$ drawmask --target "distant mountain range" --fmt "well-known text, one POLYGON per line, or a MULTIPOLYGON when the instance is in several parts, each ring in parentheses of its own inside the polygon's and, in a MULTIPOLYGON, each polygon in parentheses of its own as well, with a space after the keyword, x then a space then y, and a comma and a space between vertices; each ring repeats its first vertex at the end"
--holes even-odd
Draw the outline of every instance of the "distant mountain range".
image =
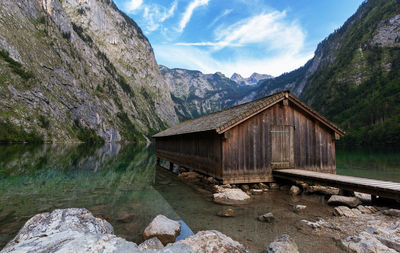
POLYGON ((243 78, 240 74, 234 73, 231 77, 230 79, 240 85, 257 85, 259 81, 260 81, 273 78, 273 76, 266 74, 253 73, 250 77, 246 78, 243 78))

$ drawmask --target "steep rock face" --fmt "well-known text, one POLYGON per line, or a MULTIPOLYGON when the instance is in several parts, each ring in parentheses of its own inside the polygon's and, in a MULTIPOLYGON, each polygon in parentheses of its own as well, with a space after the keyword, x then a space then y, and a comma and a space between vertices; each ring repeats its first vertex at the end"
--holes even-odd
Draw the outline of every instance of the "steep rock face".
POLYGON ((399 35, 400 27, 400 5, 398 1, 392 0, 370 0, 364 2, 353 16, 348 19, 341 28, 337 30, 319 44, 314 57, 301 68, 273 79, 262 82, 258 90, 252 99, 270 94, 280 90, 289 89, 311 106, 345 129, 348 133, 344 141, 354 144, 400 144, 400 120, 398 116, 400 111, 400 104, 398 100, 400 93, 400 39, 399 35))
POLYGON ((144 140, 154 132, 178 121, 167 86, 159 72, 151 46, 136 23, 117 9, 111 0, 23 0, 19 1, 5 0, 0 3, 0 108, 1 140, 23 140, 33 135, 48 141, 67 141, 86 140, 96 135, 101 136, 106 141, 135 140, 144 140))
POLYGON ((243 87, 222 74, 218 72, 214 74, 204 74, 199 71, 195 71, 182 69, 170 69, 164 66, 160 66, 160 71, 168 85, 175 105, 175 110, 180 120, 188 119, 200 116, 209 113, 215 112, 237 104, 249 101, 244 96, 249 93, 252 88, 250 87, 243 87))

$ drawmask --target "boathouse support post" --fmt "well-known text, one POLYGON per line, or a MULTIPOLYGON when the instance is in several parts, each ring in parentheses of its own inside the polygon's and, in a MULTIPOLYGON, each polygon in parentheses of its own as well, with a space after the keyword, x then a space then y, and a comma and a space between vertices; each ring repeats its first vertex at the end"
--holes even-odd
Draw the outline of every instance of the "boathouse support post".
POLYGON ((169 170, 172 171, 173 171, 174 164, 171 162, 169 162, 169 170))
POLYGON ((159 166, 160 166, 160 158, 158 156, 157 159, 156 165, 159 166))

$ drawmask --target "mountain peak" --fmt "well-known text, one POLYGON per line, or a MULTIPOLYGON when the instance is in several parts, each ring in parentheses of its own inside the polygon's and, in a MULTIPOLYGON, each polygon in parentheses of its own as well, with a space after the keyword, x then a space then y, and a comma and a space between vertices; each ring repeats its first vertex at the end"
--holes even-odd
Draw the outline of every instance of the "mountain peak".
POLYGON ((240 85, 255 85, 261 80, 273 78, 273 76, 266 74, 261 74, 254 72, 251 76, 247 78, 243 78, 240 74, 236 73, 233 74, 230 79, 240 85))

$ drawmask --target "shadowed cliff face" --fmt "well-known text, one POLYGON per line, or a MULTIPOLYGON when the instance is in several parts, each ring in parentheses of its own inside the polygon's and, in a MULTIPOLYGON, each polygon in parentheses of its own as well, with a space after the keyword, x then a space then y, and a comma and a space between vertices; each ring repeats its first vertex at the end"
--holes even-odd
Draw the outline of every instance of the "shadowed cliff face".
MULTIPOLYGON (((11 129, 18 129, 9 139, 17 139, 25 133, 33 133, 47 141, 74 141, 81 139, 82 132, 100 136, 107 141, 134 140, 145 141, 146 137, 178 121, 167 85, 160 74, 151 46, 136 23, 117 9, 113 1, 103 0, 5 0, 0 2, 0 123, 11 129)), ((7 139, 7 133, 0 133, 1 139, 7 139)))

